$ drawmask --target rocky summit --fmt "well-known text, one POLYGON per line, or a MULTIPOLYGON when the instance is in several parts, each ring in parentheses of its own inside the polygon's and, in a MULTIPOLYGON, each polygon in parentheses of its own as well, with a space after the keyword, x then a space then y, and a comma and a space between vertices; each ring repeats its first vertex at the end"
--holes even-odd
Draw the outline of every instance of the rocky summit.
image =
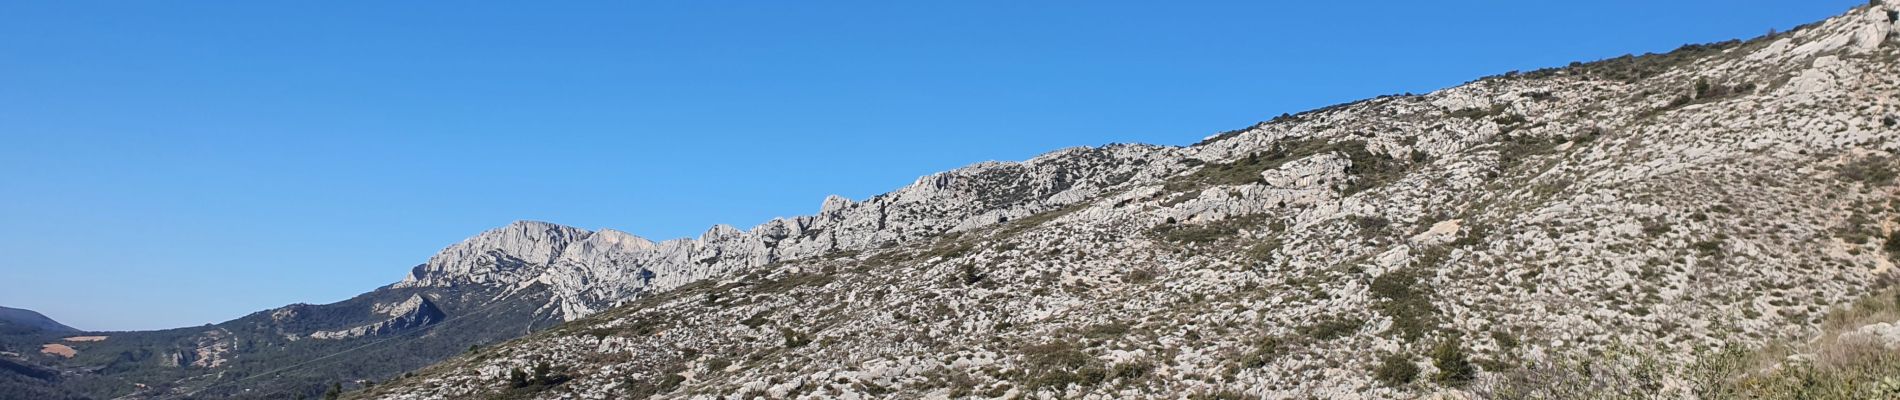
POLYGON ((407 376, 345 395, 372 399, 877 398, 1715 398, 1802 397, 1806 390, 1838 390, 1848 399, 1900 394, 1893 357, 1870 349, 1899 348, 1900 302, 1889 287, 1900 252, 1900 126, 1900 6, 1875 3, 1788 32, 1482 79, 1428 94, 1388 96, 1286 116, 1183 147, 1128 145, 1066 149, 1018 163, 986 163, 926 177, 897 191, 860 201, 831 197, 816 215, 771 221, 748 230, 717 226, 698 238, 655 243, 623 233, 523 222, 470 238, 416 268, 397 288, 484 286, 506 292, 545 287, 545 304, 567 322, 511 341, 470 351, 407 376))

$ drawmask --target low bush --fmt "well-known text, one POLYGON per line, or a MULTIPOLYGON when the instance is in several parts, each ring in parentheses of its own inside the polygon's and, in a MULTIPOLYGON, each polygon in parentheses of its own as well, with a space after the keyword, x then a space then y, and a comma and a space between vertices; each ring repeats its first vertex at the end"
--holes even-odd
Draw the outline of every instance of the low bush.
POLYGON ((783 343, 784 347, 789 349, 802 347, 808 345, 813 340, 810 334, 798 332, 789 328, 780 327, 780 332, 783 337, 783 343))
POLYGON ((1461 387, 1471 382, 1476 376, 1476 371, 1468 359, 1459 340, 1454 337, 1444 340, 1433 349, 1432 355, 1434 366, 1438 369, 1437 373, 1433 376, 1433 380, 1444 385, 1454 387, 1461 387))
POLYGON ((1381 300, 1373 308, 1393 321, 1390 331, 1395 332, 1408 341, 1420 339, 1428 330, 1435 329, 1437 309, 1430 299, 1430 287, 1420 280, 1422 273, 1415 269, 1409 267, 1390 271, 1374 279, 1370 286, 1371 293, 1381 300))
POLYGON ((1026 347, 1023 351, 1023 357, 1025 372, 1023 386, 1031 391, 1045 389, 1062 390, 1071 385, 1090 386, 1101 383, 1108 377, 1108 371, 1102 365, 1101 361, 1065 342, 1054 342, 1026 347))
POLYGON ((1358 318, 1338 317, 1331 317, 1302 328, 1301 333, 1314 340, 1325 341, 1349 336, 1356 332, 1364 325, 1364 321, 1358 318))
POLYGON ((1277 336, 1268 336, 1254 342, 1251 349, 1241 356, 1239 363, 1243 368, 1259 368, 1267 365, 1287 352, 1291 346, 1288 340, 1277 336))
POLYGON ((1900 168, 1896 168, 1896 159, 1879 155, 1862 157, 1843 163, 1836 171, 1837 178, 1848 182, 1859 182, 1871 186, 1882 186, 1891 184, 1900 173, 1900 168))
POLYGON ((1374 378, 1386 386, 1393 387, 1407 385, 1414 381, 1420 372, 1418 367, 1407 357, 1401 354, 1393 354, 1385 357, 1378 367, 1373 370, 1374 378))

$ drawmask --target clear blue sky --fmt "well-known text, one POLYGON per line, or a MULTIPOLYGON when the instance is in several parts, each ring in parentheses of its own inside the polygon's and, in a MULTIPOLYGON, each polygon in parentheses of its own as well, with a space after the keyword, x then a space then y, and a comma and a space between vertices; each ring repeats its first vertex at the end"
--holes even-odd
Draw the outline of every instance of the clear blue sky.
POLYGON ((1181 144, 1278 115, 1383 94, 1431 91, 1486 75, 1759 34, 1835 15, 1862 0, 1551 2, 1521 1, 1128 2, 1085 1, 797 2, 684 1, 678 2, 162 2, 18 1, 0 3, 0 294, 0 305, 32 308, 81 329, 150 329, 204 324, 294 302, 332 302, 395 281, 442 246, 518 218, 625 230, 657 240, 696 235, 717 222, 747 228, 774 217, 813 213, 828 193, 861 199, 908 184, 921 175, 984 160, 1017 160, 1062 147, 1122 142, 1181 144))

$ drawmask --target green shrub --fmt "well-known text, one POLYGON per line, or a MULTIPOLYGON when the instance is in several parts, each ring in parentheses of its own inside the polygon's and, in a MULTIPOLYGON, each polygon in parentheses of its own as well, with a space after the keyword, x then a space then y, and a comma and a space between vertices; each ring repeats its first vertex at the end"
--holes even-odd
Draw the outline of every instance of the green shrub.
POLYGON ((1053 342, 1026 347, 1023 351, 1025 374, 1023 385, 1031 391, 1045 389, 1062 390, 1070 385, 1089 386, 1100 383, 1107 378, 1108 372, 1103 366, 1100 360, 1078 349, 1066 342, 1053 342))
POLYGON ((553 379, 551 376, 551 365, 547 362, 543 361, 535 364, 533 368, 533 379, 536 384, 547 384, 553 379))
POLYGON ((1143 360, 1140 360, 1117 364, 1111 368, 1109 373, 1111 378, 1123 379, 1125 381, 1135 380, 1147 377, 1153 371, 1154 367, 1153 363, 1143 360))
POLYGON ((1354 216, 1352 219, 1355 226, 1361 231, 1374 232, 1383 232, 1390 224, 1389 219, 1379 216, 1354 216))
POLYGON ((1185 243, 1211 243, 1236 234, 1242 229, 1259 227, 1268 216, 1264 214, 1254 214, 1250 215, 1236 216, 1227 219, 1203 224, 1189 224, 1170 222, 1152 228, 1151 233, 1166 241, 1185 243))
POLYGON ((769 311, 761 311, 743 320, 739 321, 741 325, 743 325, 749 328, 758 328, 770 322, 766 317, 769 315, 769 311))
POLYGON ((1246 253, 1249 258, 1258 261, 1264 261, 1271 260, 1273 253, 1282 247, 1282 243, 1277 239, 1269 239, 1249 248, 1246 253))
POLYGON ((1114 322, 1091 326, 1087 328, 1083 331, 1083 336, 1088 338, 1095 339, 1115 338, 1120 337, 1128 333, 1131 327, 1126 323, 1114 322))
POLYGON ((528 375, 518 368, 512 368, 508 371, 506 379, 508 383, 508 387, 513 388, 521 388, 529 385, 528 375))
POLYGON ((1258 368, 1266 366, 1286 352, 1291 345, 1286 339, 1276 336, 1269 336, 1259 340, 1253 344, 1253 348, 1240 358, 1239 363, 1243 368, 1258 368))
POLYGON ((1435 347, 1432 353, 1433 362, 1438 371, 1434 376, 1433 380, 1446 386, 1461 387, 1471 382, 1476 377, 1476 372, 1463 350, 1460 341, 1455 338, 1448 338, 1435 347))
POLYGON ((1331 317, 1303 328, 1302 333, 1313 339, 1323 341, 1335 339, 1351 335, 1359 330, 1363 326, 1364 321, 1356 318, 1336 317, 1331 317))
POLYGON ((1141 284, 1150 283, 1159 277, 1161 273, 1161 269, 1156 267, 1138 267, 1126 273, 1125 281, 1130 283, 1141 284))
POLYGON ((1889 254, 1892 258, 1900 259, 1900 232, 1894 232, 1887 238, 1883 247, 1889 254))
POLYGON ((1222 238, 1236 233, 1236 231, 1217 226, 1202 226, 1177 224, 1157 226, 1157 231, 1162 238, 1169 241, 1188 243, 1209 243, 1217 241, 1222 238))
POLYGON ((1501 115, 1506 111, 1507 106, 1503 104, 1497 104, 1487 108, 1466 108, 1453 111, 1447 114, 1448 117, 1478 120, 1501 115))
POLYGON ((986 275, 977 270, 973 265, 965 264, 959 267, 958 279, 964 286, 973 285, 983 280, 986 275))
POLYGON ((1261 182, 1261 172, 1277 168, 1286 163, 1318 154, 1333 152, 1342 153, 1352 161, 1346 173, 1359 178, 1345 192, 1350 194, 1384 184, 1403 174, 1405 166, 1388 155, 1371 154, 1364 140, 1351 140, 1334 143, 1321 139, 1301 138, 1279 141, 1265 152, 1251 153, 1246 157, 1232 162, 1203 164, 1198 170, 1185 176, 1171 180, 1164 185, 1164 189, 1173 192, 1193 192, 1210 186, 1239 185, 1261 182))
POLYGON ((1350 195, 1382 186, 1403 176, 1407 170, 1405 165, 1398 162, 1389 155, 1373 154, 1368 150, 1364 141, 1352 140, 1336 144, 1336 149, 1347 156, 1351 163, 1345 172, 1355 178, 1351 185, 1342 190, 1342 195, 1350 195))
POLYGON ((507 383, 507 388, 502 394, 502 398, 520 398, 542 391, 569 381, 571 377, 553 372, 551 364, 545 361, 541 361, 534 364, 530 370, 525 372, 519 368, 511 368, 506 375, 507 383))
POLYGON ((787 349, 802 347, 811 343, 812 337, 808 334, 796 331, 789 328, 781 327, 780 332, 783 337, 784 345, 787 349))
POLYGON ((1896 177, 1900 175, 1900 169, 1895 169, 1895 159, 1891 157, 1877 156, 1866 156, 1842 164, 1837 171, 1837 177, 1845 181, 1854 182, 1860 182, 1870 186, 1882 186, 1892 183, 1896 177))
POLYGON ((1668 53, 1660 54, 1628 55, 1591 62, 1573 62, 1568 67, 1544 69, 1523 74, 1524 77, 1535 79, 1568 74, 1631 83, 1661 74, 1678 66, 1687 64, 1708 57, 1717 56, 1730 49, 1740 46, 1742 42, 1737 39, 1715 43, 1686 45, 1668 53))
POLYGON ((1394 387, 1405 385, 1414 381, 1419 373, 1419 369, 1406 356, 1399 354, 1393 354, 1385 357, 1381 364, 1373 372, 1374 378, 1387 386, 1394 387))
POLYGON ((1516 348, 1520 343, 1517 337, 1506 331, 1498 330, 1500 331, 1492 331, 1491 335, 1494 341, 1502 348, 1507 350, 1516 348))
POLYGON ((1714 256, 1719 255, 1722 248, 1722 242, 1715 240, 1711 240, 1707 241, 1702 241, 1692 244, 1693 248, 1706 256, 1714 256))
POLYGON ((656 382, 628 380, 629 395, 625 398, 634 399, 645 399, 657 395, 669 393, 673 391, 685 381, 685 377, 678 374, 668 374, 656 382))
POLYGON ((1510 171, 1515 169, 1522 164, 1525 159, 1553 152, 1557 146, 1568 140, 1560 137, 1549 137, 1525 135, 1508 135, 1499 140, 1499 170, 1510 171))
POLYGON ((1201 392, 1192 394, 1187 397, 1188 400, 1242 400, 1249 399, 1249 397, 1233 390, 1220 390, 1213 392, 1201 392))
POLYGON ((1170 181, 1166 186, 1168 190, 1178 192, 1195 191, 1209 186, 1246 184, 1260 181, 1260 174, 1265 171, 1277 168, 1285 163, 1319 153, 1329 146, 1324 139, 1301 138, 1280 141, 1264 152, 1250 153, 1247 157, 1227 163, 1211 163, 1202 165, 1200 169, 1184 177, 1170 181))
POLYGON ((1407 267, 1388 272, 1374 279, 1370 286, 1371 293, 1382 300, 1374 306, 1375 310, 1392 319, 1391 331, 1397 332, 1406 340, 1417 340, 1426 332, 1436 327, 1437 308, 1430 301, 1430 288, 1420 280, 1420 272, 1413 268, 1407 267))

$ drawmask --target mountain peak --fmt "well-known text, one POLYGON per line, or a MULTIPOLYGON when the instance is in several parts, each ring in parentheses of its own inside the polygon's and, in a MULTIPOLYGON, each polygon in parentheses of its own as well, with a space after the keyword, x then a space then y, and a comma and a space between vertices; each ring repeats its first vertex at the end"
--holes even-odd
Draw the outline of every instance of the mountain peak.
POLYGON ((545 265, 558 258, 570 244, 590 237, 594 233, 583 229, 540 221, 520 220, 499 228, 489 230, 450 246, 434 255, 424 264, 415 268, 397 287, 444 286, 460 283, 513 283, 523 277, 533 277, 538 271, 527 271, 537 265, 545 265))

